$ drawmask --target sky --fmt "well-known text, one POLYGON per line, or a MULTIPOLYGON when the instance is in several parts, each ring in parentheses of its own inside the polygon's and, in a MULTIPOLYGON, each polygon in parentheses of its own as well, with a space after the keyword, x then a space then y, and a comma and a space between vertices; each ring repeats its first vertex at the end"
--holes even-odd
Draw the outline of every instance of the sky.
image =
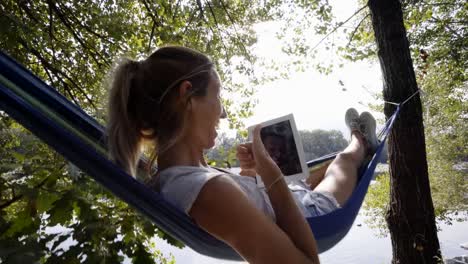
MULTIPOLYGON (((374 93, 381 94, 382 82, 380 67, 377 60, 374 62, 370 61, 350 62, 345 60, 343 68, 336 67, 334 71, 328 75, 321 74, 313 68, 300 72, 291 74, 289 79, 276 81, 255 87, 257 92, 254 97, 259 102, 253 110, 253 116, 244 121, 248 126, 291 113, 293 114, 299 130, 307 130, 320 129, 329 130, 334 129, 342 131, 345 137, 349 136, 344 121, 344 114, 348 108, 353 107, 360 111, 372 111, 367 107, 368 103, 375 103, 374 93), (340 80, 345 86, 339 85, 340 80)), ((275 34, 279 27, 273 22, 265 22, 255 26, 258 42, 253 49, 257 56, 269 59, 274 58, 278 60, 287 60, 286 55, 280 52, 281 44, 276 38, 275 34)), ((337 21, 343 21, 353 14, 358 8, 356 1, 330 1, 337 21)), ((328 58, 337 62, 340 58, 333 49, 326 50, 322 44, 318 49, 318 58, 328 58)), ((336 44, 349 41, 341 36, 332 35, 336 44)), ((314 46, 321 37, 311 36, 308 44, 314 46)), ((227 122, 221 125, 221 130, 229 134, 236 134, 227 130, 227 122)), ((383 118, 383 114, 372 112, 378 118, 383 118)))

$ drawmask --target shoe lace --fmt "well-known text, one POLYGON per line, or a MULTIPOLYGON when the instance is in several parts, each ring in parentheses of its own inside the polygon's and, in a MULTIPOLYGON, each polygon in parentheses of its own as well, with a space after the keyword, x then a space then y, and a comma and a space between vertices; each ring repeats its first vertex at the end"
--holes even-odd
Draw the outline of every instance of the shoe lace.
POLYGON ((367 140, 368 135, 367 126, 365 124, 361 123, 359 124, 359 128, 360 132, 366 137, 367 140))
POLYGON ((349 126, 351 130, 360 130, 360 125, 359 121, 354 119, 355 120, 351 120, 349 123, 349 126))

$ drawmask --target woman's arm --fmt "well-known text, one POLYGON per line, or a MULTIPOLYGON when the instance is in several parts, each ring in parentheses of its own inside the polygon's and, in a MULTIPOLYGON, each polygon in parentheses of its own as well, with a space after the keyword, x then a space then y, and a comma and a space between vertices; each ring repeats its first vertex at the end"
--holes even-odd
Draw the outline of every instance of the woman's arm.
POLYGON ((260 176, 265 185, 272 205, 275 212, 277 225, 288 235, 299 250, 300 250, 315 262, 319 262, 316 243, 309 225, 300 211, 285 181, 281 170, 268 154, 262 142, 260 134, 261 126, 255 126, 253 133, 253 141, 251 145, 251 150, 255 163, 255 169, 260 176))
MULTIPOLYGON (((229 177, 219 177, 211 180, 203 187, 190 212, 195 221, 209 232, 230 245, 240 253, 249 263, 319 263, 315 240, 308 224, 296 204, 286 184, 283 179, 271 186, 269 194, 277 219, 277 224, 274 223, 261 212, 253 206, 239 187, 229 177)), ((254 138, 253 143, 244 145, 247 154, 251 155, 252 164, 245 163, 246 167, 255 169, 262 178, 266 186, 270 186, 278 177, 282 177, 281 171, 265 150, 260 138, 260 126, 254 130, 254 138)))
MULTIPOLYGON (((296 245, 310 256, 317 256, 314 261, 318 262, 318 255, 315 240, 308 224, 306 223, 302 214, 299 210, 284 180, 282 180, 272 185, 268 194, 277 218, 277 223, 280 228, 289 235, 296 245), (303 233, 306 228, 306 233, 303 233)), ((252 149, 254 145, 250 143, 238 145, 236 156, 240 162, 241 170, 241 175, 246 176, 253 176, 257 175, 257 167, 259 168, 263 175, 267 175, 272 177, 261 177, 266 178, 265 186, 270 186, 275 179, 282 176, 281 171, 268 160, 268 156, 264 155, 265 157, 263 163, 266 163, 270 169, 266 170, 262 166, 257 166, 254 156, 252 149)), ((324 165, 325 169, 321 175, 315 175, 311 174, 309 178, 318 179, 318 182, 322 180, 327 166, 324 165)), ((257 152, 257 159, 262 154, 257 152)))
POLYGON ((268 193, 272 205, 276 216, 276 224, 289 236, 296 246, 301 251, 314 261, 314 263, 319 263, 318 252, 315 239, 309 225, 306 221, 305 218, 298 208, 284 179, 279 182, 274 184, 268 193))
MULTIPOLYGON (((298 227, 287 228, 282 230, 266 216, 252 205, 240 188, 229 177, 221 176, 208 181, 202 189, 189 213, 200 226, 219 239, 224 241, 232 247, 247 261, 254 264, 261 263, 318 263, 318 256, 313 254, 315 250, 310 229, 305 223, 301 225, 302 229, 298 227), (308 237, 308 243, 302 243, 293 237, 298 236, 308 237), (310 247, 302 250, 301 247, 310 247), (291 230, 294 234, 288 234, 291 230)), ((298 211, 289 217, 298 218, 305 222, 303 217, 298 211)), ((299 221, 289 220, 285 224, 297 225, 299 221)), ((276 187, 274 192, 280 193, 281 189, 276 187)), ((284 211, 292 205, 285 203, 286 207, 284 211)))

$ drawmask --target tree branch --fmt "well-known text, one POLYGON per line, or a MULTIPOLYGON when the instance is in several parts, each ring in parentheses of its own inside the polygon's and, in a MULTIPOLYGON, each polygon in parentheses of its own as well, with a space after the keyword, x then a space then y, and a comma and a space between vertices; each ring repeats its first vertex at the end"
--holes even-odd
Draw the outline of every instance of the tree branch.
POLYGON ((15 196, 10 200, 0 205, 0 210, 2 210, 8 207, 12 204, 18 201, 23 198, 23 197, 22 193, 21 195, 15 196))
POLYGON ((190 15, 188 22, 186 23, 186 27, 185 25, 182 35, 183 34, 184 36, 188 28, 191 24, 192 21, 195 16, 195 11, 193 10, 190 15))
POLYGON ((37 17, 32 14, 30 9, 27 7, 26 2, 27 1, 18 1, 18 5, 20 8, 22 10, 26 13, 28 17, 38 24, 42 24, 42 21, 37 18, 37 17))
MULTIPOLYGON (((76 97, 77 96, 70 91, 72 90, 66 82, 64 82, 54 74, 60 82, 64 85, 64 91, 63 89, 62 93, 67 93, 70 97, 73 102, 77 105, 80 105, 78 101, 75 99, 76 97)), ((55 84, 56 82, 54 81, 52 76, 48 68, 43 64, 41 64, 41 65, 45 71, 51 81, 51 83, 57 90, 57 85, 55 84)))
POLYGON ((149 16, 151 17, 154 24, 158 26, 161 26, 160 22, 157 20, 155 14, 154 16, 154 12, 146 0, 142 0, 144 6, 147 11, 149 16))
POLYGON ((211 14, 214 20, 215 24, 216 27, 222 44, 225 50, 226 54, 225 55, 227 59, 228 57, 227 50, 228 52, 227 46, 226 46, 222 36, 222 31, 220 30, 218 22, 211 5, 209 1, 205 4, 207 4, 211 14))
POLYGON ((54 42, 55 37, 53 33, 53 13, 52 9, 49 4, 49 35, 52 52, 52 59, 54 63, 56 60, 56 52, 54 42))
MULTIPOLYGON (((15 196, 13 191, 13 198, 6 202, 0 205, 0 211, 8 207, 14 203, 20 200, 24 197, 24 194, 20 194, 15 196)), ((40 183, 35 186, 34 185, 34 189, 40 188, 41 187, 46 183, 50 176, 45 177, 40 183)))
MULTIPOLYGON (((84 97, 88 100, 91 106, 96 110, 97 110, 97 108, 93 102, 94 101, 90 98, 89 98, 86 92, 70 77, 67 74, 60 70, 56 68, 49 62, 43 57, 39 51, 29 46, 24 39, 20 38, 18 42, 26 49, 29 50, 32 54, 36 56, 41 63, 44 68, 47 67, 57 78, 60 81, 66 86, 64 88, 70 87, 68 85, 60 76, 65 78, 72 83, 75 88, 81 93, 82 93, 84 97)), ((79 105, 75 100, 75 97, 72 97, 72 100, 79 105)))
POLYGON ((363 10, 368 6, 366 5, 357 10, 357 11, 344 21, 339 23, 339 25, 334 28, 321 39, 310 51, 311 52, 315 50, 319 45, 333 33, 342 26, 346 23, 363 10))
POLYGON ((178 12, 179 7, 181 0, 178 0, 174 9, 175 11, 173 13, 172 21, 174 21, 176 16, 178 12))
POLYGON ((358 30, 365 19, 370 16, 370 13, 367 14, 367 15, 363 17, 356 27, 352 33, 348 42, 346 46, 347 47, 349 46, 357 31, 358 30))
POLYGON ((428 20, 431 22, 436 23, 442 23, 445 28, 449 30, 452 34, 456 35, 458 38, 462 38, 462 36, 452 28, 448 25, 446 24, 450 21, 445 21, 434 16, 431 16, 432 20, 428 20))
POLYGON ((154 36, 154 31, 155 33, 156 26, 161 26, 161 24, 160 22, 154 14, 154 13, 148 2, 146 0, 142 0, 144 6, 148 14, 151 18, 153 22, 153 24, 149 41, 148 47, 148 51, 150 51, 151 43, 154 36))
POLYGON ((225 12, 229 20, 233 26, 238 40, 238 44, 239 42, 247 58, 250 63, 253 63, 249 54, 245 46, 241 40, 240 41, 238 30, 236 26, 236 24, 234 20, 231 16, 223 0, 220 0, 221 5, 225 12))
POLYGON ((152 27, 150 36, 147 50, 149 52, 151 48, 151 43, 153 38, 156 25, 153 20, 153 25, 152 27))
POLYGON ((55 83, 56 83, 51 74, 48 68, 46 67, 43 66, 45 65, 39 64, 42 65, 46 73, 46 74, 48 77, 52 86, 56 87, 55 83))
POLYGON ((96 56, 101 58, 105 64, 110 65, 110 61, 109 63, 106 58, 105 58, 97 51, 93 48, 89 47, 85 41, 81 38, 67 19, 64 13, 60 10, 59 9, 52 0, 47 0, 48 4, 52 9, 60 20, 64 25, 85 50, 89 51, 89 53, 91 57, 96 63, 100 68, 103 64, 96 58, 96 56))
POLYGON ((89 33, 101 39, 113 44, 113 42, 109 40, 109 36, 106 36, 102 34, 98 33, 90 28, 90 27, 82 23, 81 24, 81 19, 77 17, 75 12, 69 10, 65 4, 64 6, 62 2, 58 2, 57 4, 59 5, 61 9, 69 15, 70 15, 72 22, 76 23, 76 24, 84 29, 89 33))
POLYGON ((196 0, 196 2, 198 6, 200 13, 200 17, 203 18, 204 16, 204 12, 203 7, 201 1, 202 0, 196 0))

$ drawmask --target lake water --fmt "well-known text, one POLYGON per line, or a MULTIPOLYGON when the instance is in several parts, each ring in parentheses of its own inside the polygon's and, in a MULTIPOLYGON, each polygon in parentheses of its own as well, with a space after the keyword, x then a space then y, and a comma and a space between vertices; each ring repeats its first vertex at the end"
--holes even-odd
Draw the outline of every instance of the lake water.
MULTIPOLYGON (((382 264, 391 262, 392 253, 390 237, 379 237, 378 231, 370 228, 364 223, 365 217, 360 213, 357 218, 347 236, 334 247, 326 252, 320 254, 320 259, 322 263, 345 264, 357 263, 364 264, 382 264)), ((440 230, 438 233, 439 240, 444 258, 452 258, 457 256, 468 255, 468 250, 461 248, 460 244, 468 242, 468 221, 463 222, 454 222, 450 225, 439 223, 440 230)), ((208 264, 223 263, 241 263, 239 262, 227 261, 207 257, 199 254, 188 248, 180 249, 169 246, 166 242, 156 239, 156 247, 162 251, 164 255, 169 256, 169 254, 173 254, 177 263, 189 264, 202 263, 208 264)))

